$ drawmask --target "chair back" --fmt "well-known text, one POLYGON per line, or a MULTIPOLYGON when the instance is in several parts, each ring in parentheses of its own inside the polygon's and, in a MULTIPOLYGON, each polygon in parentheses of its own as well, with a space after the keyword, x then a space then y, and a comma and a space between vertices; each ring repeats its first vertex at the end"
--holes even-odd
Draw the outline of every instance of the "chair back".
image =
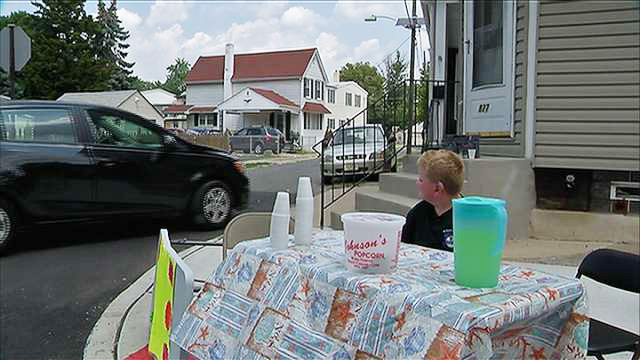
POLYGON ((599 249, 590 253, 584 258, 579 267, 576 275, 577 279, 584 275, 596 281, 616 288, 640 294, 640 256, 638 255, 611 249, 599 249))
MULTIPOLYGON (((248 212, 237 215, 229 222, 225 228, 223 238, 223 259, 226 259, 227 251, 233 248, 234 246, 243 241, 267 237, 270 235, 270 231, 271 213, 267 212, 248 212)), ((289 224, 289 233, 293 233, 294 227, 294 221, 292 217, 289 224)))

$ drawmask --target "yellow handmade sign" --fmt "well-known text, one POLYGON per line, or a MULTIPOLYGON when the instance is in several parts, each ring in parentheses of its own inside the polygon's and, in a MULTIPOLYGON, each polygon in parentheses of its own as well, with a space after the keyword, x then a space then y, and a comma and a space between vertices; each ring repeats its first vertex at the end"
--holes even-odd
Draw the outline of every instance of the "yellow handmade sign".
POLYGON ((158 246, 156 261, 156 268, 153 295, 151 322, 148 351, 151 356, 155 359, 162 360, 169 359, 170 349, 170 339, 172 320, 172 309, 174 297, 175 279, 175 263, 172 259, 169 252, 170 244, 167 231, 161 231, 158 246))

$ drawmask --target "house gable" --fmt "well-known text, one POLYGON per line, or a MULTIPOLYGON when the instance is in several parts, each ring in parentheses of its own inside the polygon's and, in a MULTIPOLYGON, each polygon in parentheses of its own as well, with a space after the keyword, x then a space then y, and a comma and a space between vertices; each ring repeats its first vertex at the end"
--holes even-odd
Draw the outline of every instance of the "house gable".
POLYGON ((290 100, 270 90, 262 89, 255 89, 246 87, 236 93, 231 97, 222 103, 218 105, 218 110, 243 113, 244 112, 273 111, 284 110, 288 110, 293 112, 297 112, 298 106, 290 100))
POLYGON ((316 51, 310 61, 304 73, 304 77, 313 78, 313 79, 322 80, 326 83, 328 82, 328 77, 326 73, 318 52, 316 51))

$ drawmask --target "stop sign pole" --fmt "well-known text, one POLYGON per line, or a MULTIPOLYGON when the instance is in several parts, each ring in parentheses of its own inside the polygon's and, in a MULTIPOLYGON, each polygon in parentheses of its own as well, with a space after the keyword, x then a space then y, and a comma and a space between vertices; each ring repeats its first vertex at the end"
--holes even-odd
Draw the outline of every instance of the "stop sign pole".
POLYGON ((9 58, 10 56, 9 63, 10 61, 9 70, 10 95, 11 100, 15 98, 15 45, 14 40, 15 24, 9 24, 9 45, 10 49, 9 58))

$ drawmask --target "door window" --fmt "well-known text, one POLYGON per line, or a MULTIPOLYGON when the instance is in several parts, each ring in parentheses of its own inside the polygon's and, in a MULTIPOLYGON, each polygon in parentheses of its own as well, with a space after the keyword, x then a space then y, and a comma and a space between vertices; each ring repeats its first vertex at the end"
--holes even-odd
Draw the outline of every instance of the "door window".
POLYGON ((64 143, 78 143, 74 124, 70 112, 65 109, 11 109, 0 111, 0 138, 10 141, 29 142, 64 143))
POLYGON ((494 1, 488 2, 474 1, 473 18, 473 88, 488 85, 497 85, 503 83, 503 5, 502 1, 494 1))
POLYGON ((163 147, 162 135, 131 120, 122 115, 90 110, 88 111, 90 119, 89 124, 96 144, 110 145, 139 148, 152 148, 157 149, 163 147))

